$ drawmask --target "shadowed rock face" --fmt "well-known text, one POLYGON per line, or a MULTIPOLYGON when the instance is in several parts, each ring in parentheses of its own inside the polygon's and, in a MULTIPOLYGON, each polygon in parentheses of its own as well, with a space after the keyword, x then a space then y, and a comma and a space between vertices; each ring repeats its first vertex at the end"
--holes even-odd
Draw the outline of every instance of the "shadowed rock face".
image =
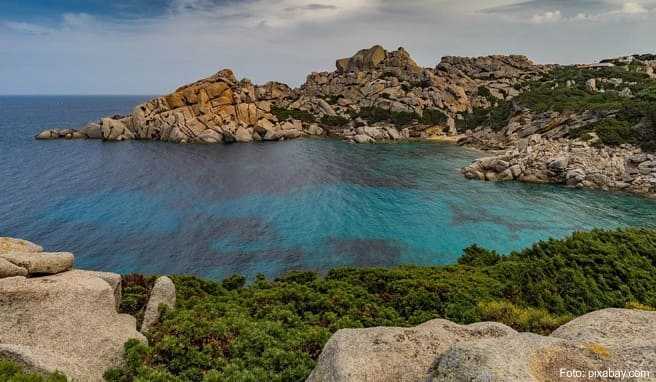
POLYGON ((652 377, 656 371, 656 313, 622 309, 607 309, 587 314, 565 324, 548 336, 517 332, 503 325, 494 323, 482 323, 465 326, 457 325, 445 320, 433 320, 413 328, 388 328, 346 329, 336 332, 325 346, 307 382, 422 381, 485 381, 536 382, 577 380, 561 374, 561 370, 584 370, 586 380, 602 381, 618 379, 599 377, 587 378, 589 371, 623 370, 630 371, 640 370, 649 372, 652 377))

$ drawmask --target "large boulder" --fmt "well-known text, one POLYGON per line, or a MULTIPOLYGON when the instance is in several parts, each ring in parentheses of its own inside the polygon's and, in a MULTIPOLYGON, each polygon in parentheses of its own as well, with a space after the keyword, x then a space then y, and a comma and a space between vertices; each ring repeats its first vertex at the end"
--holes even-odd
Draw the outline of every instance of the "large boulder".
POLYGON ((11 252, 9 253, 0 253, 0 259, 3 259, 19 267, 26 269, 29 275, 54 274, 66 271, 72 268, 74 260, 73 254, 66 252, 51 253, 41 252, 32 253, 28 252, 21 253, 19 252, 11 252))
POLYGON ((25 268, 18 266, 0 257, 0 278, 19 276, 27 276, 29 272, 25 268))
POLYGON ((432 365, 437 357, 448 350, 452 344, 475 339, 505 337, 517 333, 512 329, 502 324, 492 323, 480 323, 464 326, 440 319, 436 319, 412 328, 379 327, 362 329, 343 329, 336 332, 326 344, 317 362, 317 366, 307 380, 307 382, 357 382, 374 381, 378 382, 415 381, 425 381, 430 375, 432 365))
POLYGON ((160 315, 159 309, 161 305, 165 305, 171 308, 175 308, 176 296, 176 291, 174 283, 169 277, 161 276, 156 280, 152 289, 150 295, 144 314, 141 330, 142 333, 146 333, 152 326, 158 322, 160 315))
POLYGON ((618 369, 645 370, 650 371, 652 376, 656 376, 656 312, 622 309, 603 309, 579 317, 556 329, 550 336, 587 344, 606 350, 611 368, 618 369))
POLYGON ((41 246, 26 240, 7 237, 0 237, 0 253, 17 252, 41 252, 44 250, 41 246))
POLYGON ((603 357, 595 353, 593 348, 589 348, 581 344, 561 339, 546 337, 530 333, 522 333, 502 338, 493 338, 455 344, 440 357, 434 369, 433 376, 433 381, 456 382, 483 381, 531 382, 562 381, 569 380, 561 375, 561 370, 585 370, 587 375, 587 371, 601 369, 606 365, 603 357))
POLYGON ((102 381, 103 371, 121 364, 124 343, 131 338, 145 341, 145 337, 136 330, 136 321, 134 317, 117 313, 114 291, 109 284, 92 272, 74 270, 55 275, 33 278, 16 277, 0 279, 0 355, 14 359, 27 365, 30 370, 49 371, 59 370, 76 381, 102 381))

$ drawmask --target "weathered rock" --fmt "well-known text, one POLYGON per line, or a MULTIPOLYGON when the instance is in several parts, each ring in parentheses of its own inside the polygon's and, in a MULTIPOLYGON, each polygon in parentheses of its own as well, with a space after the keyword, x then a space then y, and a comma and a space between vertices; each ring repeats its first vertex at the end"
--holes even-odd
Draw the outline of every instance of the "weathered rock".
POLYGON ((106 369, 118 366, 122 359, 123 345, 130 337, 145 341, 144 337, 137 331, 134 317, 117 313, 114 292, 107 282, 88 272, 75 270, 54 275, 35 278, 16 277, 0 279, 0 355, 7 356, 27 364, 29 368, 42 371, 61 371, 73 379, 81 381, 102 381, 102 375, 106 369))
POLYGON ((158 322, 160 314, 159 309, 160 305, 165 305, 171 308, 175 308, 176 296, 176 291, 175 286, 172 280, 165 276, 160 276, 155 282, 150 294, 149 300, 146 307, 141 328, 141 332, 144 333, 148 331, 154 324, 158 322))
POLYGON ((429 376, 436 357, 448 350, 451 345, 459 342, 491 337, 503 337, 517 333, 505 325, 494 323, 480 323, 464 326, 458 325, 446 320, 436 319, 412 328, 388 328, 382 327, 362 329, 343 329, 336 332, 326 344, 317 362, 317 366, 307 380, 307 382, 356 382, 375 381, 379 382, 414 381, 425 381, 429 376))
POLYGON ((30 275, 49 274, 55 274, 69 270, 73 267, 74 258, 73 254, 66 252, 51 253, 43 252, 35 252, 31 253, 27 252, 22 253, 18 252, 11 252, 9 253, 0 253, 0 258, 10 262, 15 265, 26 269, 30 275))
POLYGON ((0 237, 0 253, 17 252, 29 253, 30 252, 42 252, 43 248, 39 245, 33 243, 26 240, 7 237, 0 237))
POLYGON ((114 273, 109 272, 93 271, 84 271, 90 275, 93 275, 103 280, 109 284, 113 291, 115 299, 117 311, 120 305, 122 294, 122 279, 121 275, 114 273))
POLYGON ((599 357, 583 345, 561 339, 546 337, 529 333, 521 333, 500 338, 483 339, 455 344, 438 359, 433 375, 433 381, 447 382, 492 381, 525 382, 554 381, 567 380, 560 375, 560 370, 596 370, 605 367, 604 360, 599 357))
POLYGON ((575 341, 606 351, 607 359, 612 369, 644 370, 651 372, 652 376, 656 375, 656 312, 622 309, 603 309, 579 317, 556 329, 550 336, 575 341))
POLYGON ((375 141, 373 138, 367 135, 362 134, 358 134, 354 136, 353 139, 356 143, 364 144, 369 143, 374 143, 375 141))
POLYGON ((12 277, 17 276, 27 276, 29 272, 25 268, 18 266, 0 257, 0 278, 12 277))

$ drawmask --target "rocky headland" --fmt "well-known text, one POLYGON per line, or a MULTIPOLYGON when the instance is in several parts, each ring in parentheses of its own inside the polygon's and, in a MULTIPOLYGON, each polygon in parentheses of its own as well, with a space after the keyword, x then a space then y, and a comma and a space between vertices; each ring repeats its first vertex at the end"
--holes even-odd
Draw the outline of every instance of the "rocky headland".
POLYGON ((352 57, 336 60, 336 71, 311 73, 298 89, 276 81, 257 86, 246 79, 239 80, 231 69, 223 69, 211 77, 180 87, 170 94, 156 98, 135 107, 130 115, 105 117, 80 129, 47 130, 36 135, 38 139, 157 140, 180 143, 222 143, 284 140, 310 136, 330 136, 356 143, 369 143, 416 139, 442 139, 486 150, 504 150, 497 158, 510 166, 488 166, 488 158, 463 170, 467 177, 484 180, 512 180, 552 182, 575 186, 628 191, 648 195, 656 195, 656 171, 651 154, 656 148, 656 55, 638 55, 606 60, 598 64, 574 65, 538 65, 523 56, 445 57, 434 67, 420 67, 403 48, 389 52, 379 45, 358 52, 352 57), (552 169, 566 162, 566 167, 552 169))

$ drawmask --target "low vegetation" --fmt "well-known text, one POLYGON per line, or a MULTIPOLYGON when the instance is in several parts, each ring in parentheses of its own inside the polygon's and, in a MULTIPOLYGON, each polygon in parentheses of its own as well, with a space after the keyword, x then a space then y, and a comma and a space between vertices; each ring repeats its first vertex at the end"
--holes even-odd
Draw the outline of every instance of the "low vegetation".
POLYGON ((300 120, 307 123, 315 123, 316 120, 313 114, 307 111, 296 109, 292 109, 280 107, 272 106, 271 109, 271 113, 280 121, 284 121, 288 119, 295 119, 300 120))
POLYGON ((0 381, 5 382, 67 382, 66 377, 60 373, 52 373, 42 374, 26 371, 19 365, 13 361, 6 359, 0 358, 0 381))
POLYGON ((292 272, 273 280, 260 276, 248 285, 240 275, 218 282, 191 277, 174 277, 178 293, 178 307, 174 310, 164 310, 162 322, 148 334, 149 346, 133 341, 126 344, 126 367, 107 371, 106 379, 113 381, 303 381, 311 371, 323 346, 333 332, 341 328, 355 328, 381 325, 412 326, 434 318, 444 318, 460 323, 470 323, 482 320, 500 321, 518 330, 547 334, 573 317, 605 307, 629 307, 648 308, 656 305, 656 231, 639 229, 608 231, 598 230, 574 234, 566 239, 542 241, 527 249, 504 256, 477 246, 469 247, 456 265, 429 267, 403 266, 392 268, 336 269, 323 276, 309 272, 292 272))
POLYGON ((525 84, 525 90, 511 101, 498 100, 484 87, 479 88, 478 94, 492 103, 492 108, 476 108, 470 113, 463 114, 463 119, 457 121, 457 130, 463 131, 481 126, 497 131, 506 126, 513 112, 513 108, 526 108, 536 113, 549 112, 578 112, 591 111, 599 114, 602 120, 572 132, 571 138, 584 137, 593 132, 600 138, 601 143, 612 146, 627 143, 639 145, 650 151, 656 150, 656 80, 650 78, 635 65, 598 68, 578 68, 574 66, 560 67, 549 72, 542 79, 525 84), (586 81, 597 78, 597 92, 587 88, 586 81), (622 94, 627 88, 630 94, 622 94))
POLYGON ((381 122, 387 122, 399 127, 404 127, 414 123, 419 123, 426 126, 441 125, 445 124, 447 121, 447 117, 445 113, 438 109, 425 109, 421 115, 413 112, 393 111, 383 109, 379 107, 364 107, 357 113, 352 116, 354 118, 359 117, 371 124, 381 122))

